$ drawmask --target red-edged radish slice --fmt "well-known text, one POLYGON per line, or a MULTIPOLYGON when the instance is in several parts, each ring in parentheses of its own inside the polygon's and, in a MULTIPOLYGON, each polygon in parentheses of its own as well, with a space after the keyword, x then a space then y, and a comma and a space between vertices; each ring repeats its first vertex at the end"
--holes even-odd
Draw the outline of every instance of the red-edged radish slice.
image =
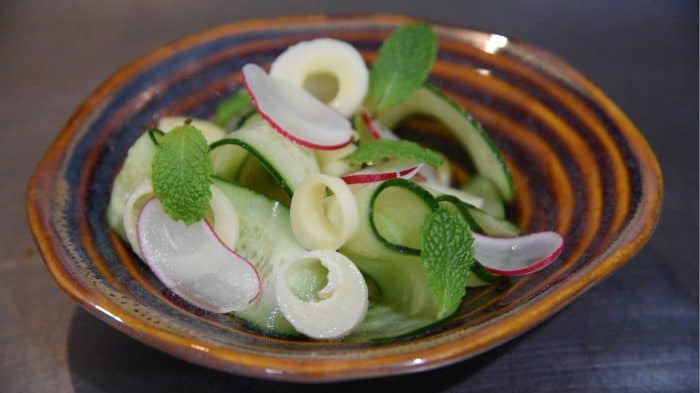
POLYGON ((556 260, 563 250, 564 239, 556 232, 540 232, 523 236, 510 238, 495 238, 474 233, 474 247, 475 259, 491 273, 503 276, 514 276, 527 274, 543 269, 556 260))
POLYGON ((369 72, 360 52, 351 45, 343 41, 330 38, 318 38, 313 40, 300 42, 289 47, 275 59, 270 68, 270 76, 276 79, 282 79, 296 86, 302 87, 311 92, 316 91, 315 97, 324 96, 329 105, 346 117, 355 113, 362 103, 367 93, 369 82, 369 72), (331 77, 326 80, 317 76, 324 76, 331 77))
POLYGON ((399 140, 400 138, 389 129, 385 127, 380 123, 372 119, 367 111, 362 111, 361 116, 362 121, 365 126, 374 140, 380 139, 399 140))
POLYGON ((416 175, 424 164, 415 164, 415 162, 409 163, 403 160, 391 160, 377 165, 375 165, 340 177, 347 185, 358 184, 363 184, 388 180, 400 177, 402 178, 409 179, 416 175))
POLYGON ((212 312, 223 313, 245 309, 257 297, 261 290, 261 281, 255 268, 246 260, 227 247, 206 221, 202 220, 188 226, 183 223, 172 220, 163 210, 159 201, 152 199, 144 205, 139 215, 137 227, 139 245, 144 261, 164 284, 175 293, 189 302, 201 308, 212 312))
POLYGON ((426 165, 416 174, 415 179, 416 181, 423 182, 434 183, 444 185, 444 183, 440 181, 438 175, 438 171, 432 167, 428 165, 426 165))
MULTIPOLYGON (((415 176, 415 181, 434 183, 444 185, 449 185, 451 175, 449 165, 449 163, 445 163, 438 170, 428 165, 423 165, 419 172, 415 176)), ((401 139, 394 132, 375 120, 373 120, 367 111, 361 111, 361 119, 365 127, 369 132, 374 140, 385 139, 397 141, 401 139)))
POLYGON ((332 150, 341 148, 351 143, 353 135, 351 123, 341 115, 314 97, 302 88, 293 85, 283 80, 272 79, 261 67, 254 64, 246 64, 243 68, 243 76, 245 86, 261 116, 277 131, 285 137, 302 146, 318 150, 332 150))

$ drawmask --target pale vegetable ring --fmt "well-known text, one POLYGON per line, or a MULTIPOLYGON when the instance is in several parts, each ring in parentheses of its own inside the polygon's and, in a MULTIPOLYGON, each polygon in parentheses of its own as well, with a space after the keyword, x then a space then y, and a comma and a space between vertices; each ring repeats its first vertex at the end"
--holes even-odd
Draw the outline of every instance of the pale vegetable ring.
POLYGON ((351 45, 345 42, 328 38, 309 40, 291 46, 275 59, 271 66, 270 75, 274 78, 285 80, 302 88, 307 78, 315 74, 331 74, 338 80, 338 91, 328 104, 344 116, 350 116, 358 110, 367 93, 369 81, 369 74, 366 66, 359 52, 351 45))
POLYGON ((319 174, 306 177, 299 185, 293 195, 290 208, 290 215, 292 230, 298 242, 307 249, 338 249, 351 237, 358 227, 359 215, 356 203, 350 188, 339 178, 327 175, 319 174), (333 193, 340 211, 341 220, 338 226, 334 226, 328 219, 325 207, 326 187, 333 193))
POLYGON ((368 289, 361 272, 357 268, 352 261, 345 256, 333 250, 314 250, 288 261, 276 271, 275 286, 275 292, 278 305, 286 319, 294 326, 296 330, 312 338, 325 339, 332 339, 345 336, 361 323, 366 313, 368 305, 368 289), (290 272, 293 268, 305 263, 311 263, 315 261, 319 262, 328 270, 326 286, 317 293, 318 301, 305 301, 299 298, 291 291, 288 281, 290 272))
MULTIPOLYGON (((220 189, 213 185, 209 187, 212 194, 210 202, 210 206, 214 220, 212 227, 217 237, 227 246, 231 249, 235 249, 239 234, 239 224, 237 212, 220 189)), ((125 205, 123 217, 124 230, 128 241, 137 255, 141 256, 137 232, 137 227, 138 215, 142 207, 153 195, 153 191, 150 179, 147 179, 138 185, 129 197, 125 205)))

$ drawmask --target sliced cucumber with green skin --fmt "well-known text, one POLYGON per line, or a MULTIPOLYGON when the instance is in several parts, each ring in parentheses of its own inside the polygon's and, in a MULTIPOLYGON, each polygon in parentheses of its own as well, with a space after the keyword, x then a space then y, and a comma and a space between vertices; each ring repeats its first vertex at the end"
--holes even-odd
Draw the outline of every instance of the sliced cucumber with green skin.
MULTIPOLYGON (((247 149, 235 144, 224 143, 225 146, 220 146, 210 152, 214 169, 214 175, 228 181, 234 181, 238 178, 245 163, 250 156, 247 149)), ((247 124, 254 124, 255 119, 260 119, 256 110, 253 109, 242 115, 236 122, 233 130, 238 130, 247 124)), ((235 131, 226 135, 223 139, 236 136, 235 131)))
POLYGON ((444 194, 436 197, 437 202, 448 204, 453 207, 462 214, 474 231, 491 236, 502 237, 509 237, 518 236, 521 232, 519 228, 507 220, 491 216, 484 211, 469 205, 453 195, 444 194))
MULTIPOLYGON (((395 248, 389 247, 377 238, 372 229, 369 217, 370 202, 376 191, 382 184, 377 182, 363 185, 351 186, 360 213, 358 228, 340 250, 356 264, 359 269, 374 280, 381 293, 381 304, 388 305, 398 312, 411 316, 421 315, 427 318, 434 317, 436 308, 427 284, 427 280, 422 262, 418 256, 398 252, 395 248)), ((397 198, 391 198, 394 202, 393 206, 381 206, 376 218, 383 223, 382 229, 389 230, 396 239, 410 237, 402 231, 419 232, 422 221, 413 218, 418 214, 407 217, 402 217, 404 222, 399 222, 391 229, 388 215, 382 216, 382 210, 413 211, 424 208, 425 203, 403 188, 391 187, 388 191, 394 190, 397 198), (402 208, 397 208, 397 204, 402 204, 402 208)), ((340 221, 340 211, 332 196, 327 203, 328 218, 335 226, 340 221)))
POLYGON ((469 212, 469 205, 468 205, 458 198, 452 195, 441 195, 436 198, 436 201, 441 204, 450 206, 460 213, 467 222, 472 229, 479 229, 478 225, 471 216, 469 212))
POLYGON ((124 239, 126 239, 123 223, 123 214, 126 203, 129 197, 136 188, 145 180, 151 177, 151 164, 157 148, 149 133, 144 133, 141 137, 140 136, 128 151, 127 156, 121 169, 117 175, 113 183, 107 213, 108 222, 111 228, 124 239))
POLYGON ((227 138, 222 139, 210 145, 210 149, 214 150, 222 146, 233 145, 239 146, 258 159, 265 168, 287 193, 291 195, 296 187, 306 176, 319 173, 320 169, 313 153, 291 142, 272 129, 267 123, 257 116, 247 121, 243 128, 230 134, 227 138))
POLYGON ((371 306, 368 310, 364 320, 347 338, 352 341, 386 341, 396 339, 407 334, 416 333, 420 330, 433 325, 439 322, 432 318, 416 317, 410 317, 402 313, 396 311, 388 305, 381 304, 371 306))
POLYGON ((464 185, 462 186, 462 190, 471 194, 481 197, 483 200, 481 210, 496 218, 505 218, 505 211, 504 204, 495 185, 489 180, 479 175, 475 175, 464 185))
POLYGON ((244 88, 240 88, 229 97, 220 103, 214 115, 214 123, 223 128, 228 128, 234 130, 240 126, 242 118, 247 114, 254 110, 254 108, 249 96, 244 88))
POLYGON ((393 128, 410 115, 419 114, 433 117, 449 128, 469 153, 474 164, 479 174, 490 180, 496 185, 501 196, 507 201, 511 200, 514 194, 514 184, 510 173, 500 153, 491 139, 479 123, 458 104, 450 99, 434 87, 428 85, 424 85, 405 101, 395 106, 384 110, 377 114, 376 120, 389 128, 393 128))
MULTIPOLYGON (((263 283, 262 293, 252 306, 233 314, 266 331, 286 335, 296 335, 296 331, 286 320, 281 313, 275 301, 273 272, 274 268, 290 258, 306 251, 297 243, 291 230, 288 209, 280 204, 241 186, 215 179, 214 183, 232 203, 238 215, 240 232, 235 251, 255 266, 263 283)), ((292 280, 292 285, 296 287, 294 292, 303 297, 311 297, 315 294, 316 284, 325 281, 324 273, 321 269, 304 272, 308 277, 297 277, 292 280)))
POLYGON ((482 285, 486 285, 502 281, 505 277, 498 276, 491 273, 485 269, 482 265, 476 262, 472 266, 470 275, 473 280, 468 279, 468 286, 470 286, 469 282, 473 282, 471 286, 481 286, 476 284, 477 280, 483 283, 482 285))
MULTIPOLYGON (((296 241, 291 230, 288 209, 246 188, 221 181, 213 181, 231 201, 239 215, 240 235, 235 251, 251 262, 258 270, 263 283, 263 289, 260 299, 255 302, 252 307, 233 314, 268 332, 283 335, 296 335, 295 330, 283 317, 274 301, 274 293, 270 289, 270 278, 274 267, 305 251, 296 241)), ((371 340, 384 339, 410 333, 436 323, 434 319, 435 306, 425 278, 422 262, 419 257, 403 255, 390 250, 387 255, 395 255, 400 259, 373 260, 349 252, 345 253, 365 274, 371 277, 369 281, 378 287, 379 303, 370 308, 363 322, 348 338, 355 340, 371 340)), ((303 299, 313 299, 326 282, 325 269, 312 268, 297 272, 298 276, 290 278, 290 285, 296 295, 303 299)))
POLYGON ((160 138, 162 138, 165 134, 166 133, 157 128, 151 128, 147 130, 147 132, 153 144, 157 146, 160 144, 160 138))
POLYGON ((241 128, 250 120, 256 117, 256 115, 259 117, 257 110, 253 108, 241 116, 237 121, 234 126, 234 130, 237 130, 241 128))
MULTIPOLYGON (((399 257, 381 259, 367 258, 353 253, 347 250, 340 250, 355 263, 358 268, 373 279, 381 292, 382 296, 380 304, 387 306, 407 317, 416 318, 434 319, 437 309, 427 282, 427 277, 421 260, 419 256, 402 255, 394 252, 399 257)), ((391 329, 390 325, 385 328, 391 329)))
POLYGON ((437 202, 429 192, 414 182, 400 178, 384 181, 374 192, 370 200, 368 213, 370 227, 375 236, 387 247, 403 254, 420 255, 420 241, 422 224, 426 215, 438 207, 437 202), (382 194, 391 192, 399 191, 383 198, 382 194), (411 209, 403 210, 410 203, 411 209))
POLYGON ((483 211, 472 207, 468 208, 469 213, 476 225, 475 230, 489 236, 502 237, 513 237, 521 234, 521 230, 514 224, 504 219, 494 217, 483 211))
POLYGON ((245 162, 250 155, 246 149, 240 146, 233 144, 224 145, 210 151, 210 155, 212 162, 215 176, 228 181, 233 181, 238 177, 245 162))
POLYGON ((234 179, 236 183, 253 190, 269 198, 280 202, 287 207, 290 206, 290 196, 287 190, 281 187, 279 181, 273 176, 268 168, 263 165, 261 161, 251 154, 248 154, 241 166, 236 177, 234 179))
MULTIPOLYGON (((472 265, 467 281, 467 287, 472 287, 488 285, 501 280, 501 278, 492 274, 487 271, 477 262, 472 265)), ((467 221, 472 229, 480 228, 471 215, 469 210, 471 207, 453 195, 442 195, 435 198, 439 203, 448 205, 460 213, 467 221)))

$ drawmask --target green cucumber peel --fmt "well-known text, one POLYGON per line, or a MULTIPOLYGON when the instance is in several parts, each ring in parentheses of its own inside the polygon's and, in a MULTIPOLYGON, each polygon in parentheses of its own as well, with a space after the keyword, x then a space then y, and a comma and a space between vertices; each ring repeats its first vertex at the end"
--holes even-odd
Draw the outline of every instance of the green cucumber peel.
POLYGON ((160 141, 161 139, 165 134, 166 133, 159 129, 154 127, 155 128, 149 128, 147 131, 149 137, 155 146, 159 146, 161 142, 160 141))
MULTIPOLYGON (((481 229, 472 216, 469 211, 469 209, 476 209, 454 196, 445 194, 438 197, 435 199, 440 203, 448 203, 456 207, 457 210, 467 222, 473 231, 481 231, 481 229)), ((502 280, 504 278, 490 273, 482 266, 477 262, 474 263, 469 270, 482 280, 488 283, 494 283, 502 280)))
POLYGON ((493 284, 504 280, 506 278, 501 276, 495 275, 486 270, 482 265, 476 261, 470 268, 471 273, 475 274, 478 278, 487 283, 493 284))
POLYGON ((384 182, 376 189, 370 199, 368 212, 370 228, 377 239, 387 247, 403 254, 416 255, 421 255, 421 250, 416 248, 394 243, 385 238, 378 229, 374 218, 375 204, 378 197, 385 189, 392 187, 400 187, 414 194, 426 204, 431 211, 436 210, 439 206, 432 194, 419 185, 409 180, 400 178, 396 178, 384 182))
POLYGON ((240 124, 241 118, 250 112, 253 107, 252 101, 245 89, 239 88, 234 94, 220 103, 216 110, 214 117, 214 122, 221 127, 226 128, 230 125, 235 123, 236 127, 240 124))
POLYGON ((454 206, 459 212, 467 222, 473 230, 479 231, 480 229, 477 223, 473 219, 469 213, 469 209, 471 206, 467 204, 458 198, 452 195, 444 194, 445 195, 438 196, 435 200, 439 203, 448 203, 454 206))
POLYGON ((502 219, 505 217, 505 210, 503 201, 497 188, 493 182, 484 177, 479 175, 475 175, 465 184, 461 188, 462 190, 482 198, 484 202, 480 209, 494 217, 502 219))
POLYGON ((239 129, 249 120, 254 116, 258 114, 258 111, 253 107, 247 112, 241 115, 235 123, 233 127, 234 131, 239 129))
POLYGON ((290 197, 293 193, 293 190, 281 175, 277 172, 272 164, 267 160, 263 154, 262 154, 252 146, 245 142, 237 139, 229 138, 224 138, 213 143, 209 146, 209 150, 212 151, 219 147, 227 145, 235 145, 243 148, 260 161, 263 166, 273 178, 290 197))
POLYGON ((428 90, 445 101, 449 105, 463 116, 472 126, 493 152, 495 152, 498 164, 505 176, 508 187, 508 191, 499 190, 500 196, 506 201, 510 201, 513 197, 515 193, 515 185, 511 174, 499 150, 480 122, 473 117, 470 113, 466 111, 462 105, 458 103, 448 96, 438 88, 426 82, 423 86, 428 90))

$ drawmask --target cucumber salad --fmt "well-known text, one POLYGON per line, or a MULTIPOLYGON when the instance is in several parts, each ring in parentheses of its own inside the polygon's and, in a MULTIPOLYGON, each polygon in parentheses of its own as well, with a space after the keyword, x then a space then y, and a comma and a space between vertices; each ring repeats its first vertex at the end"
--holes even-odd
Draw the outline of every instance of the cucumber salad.
POLYGON ((490 285, 507 277, 532 273, 555 261, 563 247, 562 237, 553 231, 522 235, 518 227, 507 220, 504 206, 514 197, 515 187, 503 158, 480 124, 455 102, 426 81, 437 54, 437 39, 427 24, 401 25, 385 40, 370 68, 353 45, 333 38, 320 38, 291 45, 274 60, 268 71, 253 63, 242 67, 243 86, 221 103, 212 119, 163 117, 133 144, 113 185, 107 216, 111 228, 122 237, 165 286, 192 305, 212 313, 229 313, 269 335, 318 339, 378 340, 413 333, 446 319, 458 310, 471 287, 490 285), (445 155, 398 136, 392 129, 412 115, 428 116, 449 129, 474 164, 466 184, 457 185, 445 155))

